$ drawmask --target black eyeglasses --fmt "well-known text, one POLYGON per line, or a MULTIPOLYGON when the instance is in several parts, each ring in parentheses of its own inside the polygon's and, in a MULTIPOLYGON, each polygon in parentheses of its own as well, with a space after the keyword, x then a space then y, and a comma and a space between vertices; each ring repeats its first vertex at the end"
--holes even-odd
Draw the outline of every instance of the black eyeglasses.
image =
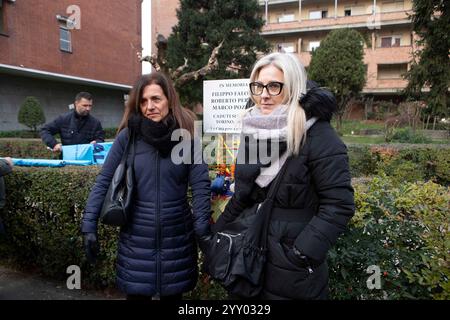
POLYGON ((252 94, 258 96, 262 94, 264 89, 265 88, 266 88, 269 95, 272 96, 276 96, 280 94, 282 90, 284 83, 278 82, 269 82, 268 84, 264 85, 262 83, 258 82, 253 82, 251 83, 250 84, 250 90, 252 94))

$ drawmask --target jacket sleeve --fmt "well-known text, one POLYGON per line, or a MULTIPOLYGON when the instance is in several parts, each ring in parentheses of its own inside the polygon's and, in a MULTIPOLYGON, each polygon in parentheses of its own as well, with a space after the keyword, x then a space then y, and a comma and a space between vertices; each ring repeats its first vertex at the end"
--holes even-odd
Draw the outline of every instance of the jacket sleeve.
POLYGON ((95 130, 94 139, 97 143, 100 142, 104 142, 105 138, 105 133, 103 129, 100 121, 97 121, 96 129, 95 130))
POLYGON ((311 220, 295 240, 295 245, 303 254, 320 263, 325 260, 328 250, 334 245, 338 238, 346 229, 349 221, 353 215, 355 210, 354 199, 354 191, 351 185, 351 179, 347 152, 347 148, 341 141, 333 129, 330 126, 325 132, 319 136, 311 138, 308 166, 311 173, 311 178, 317 194, 319 203, 318 212, 311 220))
POLYGON ((53 149, 54 146, 58 143, 56 139, 53 136, 58 133, 61 133, 61 128, 63 120, 63 115, 59 116, 54 120, 53 121, 46 124, 41 128, 40 135, 44 143, 49 147, 53 149))
POLYGON ((220 215, 215 224, 213 225, 212 230, 215 233, 222 230, 227 223, 231 222, 236 219, 239 215, 248 205, 247 203, 240 201, 237 197, 235 192, 226 205, 224 211, 220 215))
POLYGON ((81 231, 84 233, 89 232, 96 232, 97 228, 99 215, 108 189, 114 175, 116 169, 120 163, 128 138, 128 128, 120 132, 113 144, 110 150, 100 173, 96 179, 95 183, 89 195, 82 219, 81 231))
POLYGON ((0 159, 0 177, 2 177, 12 172, 12 167, 10 167, 8 163, 4 159, 0 159))
POLYGON ((200 237, 204 236, 210 233, 211 203, 211 190, 210 186, 211 184, 208 171, 208 166, 202 159, 202 151, 200 146, 198 152, 194 156, 192 165, 190 163, 189 181, 192 191, 192 202, 194 218, 194 229, 197 236, 200 237))

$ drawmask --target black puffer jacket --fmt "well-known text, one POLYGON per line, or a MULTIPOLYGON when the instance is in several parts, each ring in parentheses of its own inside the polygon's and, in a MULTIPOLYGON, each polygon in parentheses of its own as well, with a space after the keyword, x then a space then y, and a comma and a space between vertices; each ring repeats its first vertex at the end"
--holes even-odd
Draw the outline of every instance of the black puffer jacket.
MULTIPOLYGON (((268 243, 269 252, 268 261, 266 266, 263 299, 326 299, 328 295, 328 268, 326 262, 327 252, 344 230, 354 213, 354 194, 352 186, 346 147, 329 123, 335 107, 334 97, 326 90, 316 88, 311 90, 302 104, 308 117, 318 117, 319 119, 307 132, 306 142, 299 155, 290 160, 276 197, 275 208, 272 214, 268 243), (292 259, 292 248, 294 244, 312 263, 313 274, 292 259)), ((239 184, 250 182, 239 181, 236 176, 236 192, 213 229, 218 231, 227 222, 233 220, 246 207, 264 200, 268 188, 262 189, 253 182, 251 195, 243 196, 239 191, 239 184)))

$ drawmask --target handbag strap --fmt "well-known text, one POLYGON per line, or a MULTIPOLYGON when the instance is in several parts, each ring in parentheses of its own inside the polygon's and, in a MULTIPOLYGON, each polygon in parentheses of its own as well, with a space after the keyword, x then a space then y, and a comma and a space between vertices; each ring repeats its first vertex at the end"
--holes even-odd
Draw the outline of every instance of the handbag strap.
POLYGON ((131 149, 132 155, 132 165, 134 164, 135 148, 134 143, 135 145, 135 132, 129 128, 128 131, 128 140, 124 151, 122 155, 121 162, 119 163, 124 164, 125 164, 127 159, 127 157, 131 149))

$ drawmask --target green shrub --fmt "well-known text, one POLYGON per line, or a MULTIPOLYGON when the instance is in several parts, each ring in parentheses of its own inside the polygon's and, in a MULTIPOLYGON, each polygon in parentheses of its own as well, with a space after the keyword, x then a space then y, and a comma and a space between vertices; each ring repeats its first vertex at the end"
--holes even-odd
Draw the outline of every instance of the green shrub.
POLYGON ((409 128, 401 128, 395 130, 393 135, 392 138, 392 142, 407 143, 411 143, 415 144, 422 143, 430 143, 431 139, 419 133, 415 133, 409 128))
POLYGON ((38 126, 45 123, 45 116, 41 106, 38 100, 34 97, 26 97, 25 101, 24 101, 19 110, 18 117, 18 122, 30 128, 31 130, 36 132, 38 126))
POLYGON ((45 144, 39 139, 0 139, 0 156, 8 156, 14 158, 20 158, 43 159, 59 159, 59 153, 55 153, 48 150, 45 144))
POLYGON ((331 250, 329 255, 331 296, 336 299, 449 299, 450 295, 448 280, 450 275, 448 265, 449 236, 448 231, 449 224, 448 217, 450 196, 449 189, 431 182, 423 183, 408 183, 396 188, 388 177, 375 178, 369 183, 357 185, 355 194, 356 214, 352 220, 348 232, 339 239, 335 247, 331 250), (366 270, 371 265, 379 266, 382 273, 381 290, 369 290, 366 285, 369 275, 366 270))
MULTIPOLYGON (((431 181, 425 182, 396 184, 384 174, 378 178, 354 180, 357 213, 350 223, 348 232, 339 239, 329 256, 331 299, 410 299, 417 298, 450 299, 448 283, 448 252, 449 248, 448 217, 450 198, 449 189, 431 181), (383 275, 381 290, 369 290, 365 284, 369 275, 365 272, 369 265, 379 265, 383 275)), ((7 202, 3 215, 7 231, 7 237, 0 240, 0 257, 25 268, 35 268, 47 276, 63 281, 67 279, 66 268, 73 264, 81 267, 83 288, 115 286, 115 263, 118 235, 118 229, 99 225, 99 235, 101 250, 96 266, 90 266, 84 256, 80 231, 80 223, 86 200, 100 168, 93 166, 89 167, 44 168, 15 168, 13 174, 6 176, 7 202)), ((186 298, 197 299, 225 299, 226 294, 218 284, 201 274, 198 285, 186 298)))
POLYGON ((86 287, 113 286, 115 281, 114 272, 114 264, 116 248, 117 230, 100 226, 99 231, 99 237, 102 248, 98 263, 93 267, 86 262, 82 248, 82 238, 80 232, 80 226, 83 209, 89 192, 99 171, 97 167, 69 167, 65 168, 15 168, 14 173, 6 177, 7 203, 3 213, 4 222, 7 229, 7 235, 5 241, 0 243, 0 256, 7 257, 15 263, 22 267, 39 269, 43 275, 62 280, 67 278, 66 269, 69 265, 79 265, 83 273, 83 279, 86 287))
POLYGON ((449 158, 450 149, 448 145, 373 145, 369 147, 360 145, 348 145, 351 172, 354 177, 384 173, 391 177, 398 182, 407 181, 432 180, 438 183, 446 186, 450 184, 450 156, 449 158))
POLYGON ((117 132, 117 128, 104 128, 105 134, 105 139, 115 139, 117 132))
POLYGON ((0 138, 22 138, 27 139, 40 138, 39 132, 26 130, 18 130, 14 131, 0 131, 0 138))
POLYGON ((357 177, 370 175, 376 172, 377 166, 377 157, 370 151, 370 147, 366 145, 353 145, 348 147, 348 152, 350 168, 351 173, 352 177, 357 177))

